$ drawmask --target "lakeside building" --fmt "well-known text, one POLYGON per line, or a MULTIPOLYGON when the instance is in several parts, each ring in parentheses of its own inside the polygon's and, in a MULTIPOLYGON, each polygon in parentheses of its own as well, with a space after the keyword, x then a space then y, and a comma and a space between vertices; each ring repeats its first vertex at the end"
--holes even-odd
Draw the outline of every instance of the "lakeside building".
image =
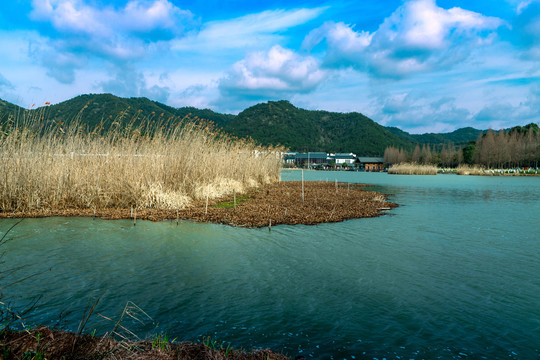
POLYGON ((327 153, 323 152, 310 152, 306 153, 296 153, 295 160, 295 164, 298 166, 304 166, 310 168, 316 166, 320 166, 324 167, 328 166, 329 161, 327 153))
POLYGON ((336 153, 314 152, 300 153, 294 152, 283 153, 283 160, 286 165, 290 166, 314 169, 320 169, 343 168, 355 169, 363 171, 374 172, 384 171, 384 161, 382 157, 359 157, 352 153, 336 153))
POLYGON ((343 166, 343 164, 346 164, 353 167, 357 160, 357 156, 355 154, 351 153, 337 153, 335 154, 330 154, 330 158, 334 160, 335 164, 339 166, 343 166))
POLYGON ((358 161, 362 170, 369 172, 377 172, 384 171, 384 159, 381 157, 357 157, 358 161))

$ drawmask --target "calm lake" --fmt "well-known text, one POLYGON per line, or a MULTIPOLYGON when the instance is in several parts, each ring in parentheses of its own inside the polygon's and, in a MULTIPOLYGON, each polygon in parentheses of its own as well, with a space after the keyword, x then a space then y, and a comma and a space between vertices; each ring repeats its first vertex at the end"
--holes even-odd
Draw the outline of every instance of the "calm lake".
MULTIPOLYGON (((333 180, 377 185, 374 189, 391 195, 390 200, 401 205, 386 216, 313 226, 278 226, 268 229, 242 229, 210 224, 159 222, 104 221, 81 218, 26 219, 7 236, 13 239, 5 245, 4 269, 27 265, 1 280, 3 300, 18 308, 23 308, 41 295, 36 307, 26 317, 28 323, 54 325, 76 331, 84 310, 94 298, 102 298, 95 312, 117 320, 128 300, 135 303, 154 319, 141 325, 126 320, 126 325, 142 337, 162 330, 181 340, 199 341, 206 335, 240 348, 268 347, 293 357, 299 354, 320 359, 540 359, 540 177, 482 177, 447 175, 427 176, 404 176, 381 173, 334 172, 304 172, 306 180, 333 180), (12 283, 31 275, 26 281, 12 283)), ((108 332, 114 324, 94 314, 85 331, 108 332)), ((282 180, 300 180, 301 172, 283 171, 282 180)), ((16 221, 0 220, 0 236, 16 221)))

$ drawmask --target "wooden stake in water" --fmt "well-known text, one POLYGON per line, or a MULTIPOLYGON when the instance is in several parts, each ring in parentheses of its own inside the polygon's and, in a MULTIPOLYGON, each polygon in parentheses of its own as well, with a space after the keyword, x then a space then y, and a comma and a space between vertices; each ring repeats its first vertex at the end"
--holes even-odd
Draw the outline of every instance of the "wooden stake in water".
POLYGON ((269 219, 269 231, 271 231, 272 221, 272 219, 269 219))
POLYGON ((206 216, 208 211, 209 193, 207 191, 206 201, 205 214, 206 216))
POLYGON ((131 206, 131 213, 130 217, 133 218, 133 206, 131 206))
POLYGON ((177 208, 177 214, 176 221, 178 227, 179 221, 179 212, 177 208))
POLYGON ((304 177, 303 168, 302 170, 302 183, 301 181, 302 185, 302 204, 304 205, 305 196, 304 195, 304 177))
POLYGON ((134 214, 133 221, 134 221, 133 225, 136 226, 136 212, 134 212, 134 214))

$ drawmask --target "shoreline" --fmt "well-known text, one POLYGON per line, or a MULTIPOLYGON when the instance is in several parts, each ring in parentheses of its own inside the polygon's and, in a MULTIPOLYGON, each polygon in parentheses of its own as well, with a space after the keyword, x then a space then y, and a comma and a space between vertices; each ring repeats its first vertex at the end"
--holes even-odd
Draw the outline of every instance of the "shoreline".
POLYGON ((196 201, 189 208, 178 210, 134 209, 132 214, 131 209, 96 209, 94 215, 94 209, 47 209, 25 212, 0 212, 0 218, 15 218, 64 217, 94 217, 109 220, 148 220, 152 221, 173 220, 188 220, 196 222, 222 224, 239 227, 256 228, 283 224, 288 225, 313 225, 322 223, 341 222, 350 219, 382 216, 387 211, 399 205, 387 201, 387 195, 373 191, 365 190, 369 185, 313 181, 304 181, 304 201, 302 201, 302 185, 300 181, 282 181, 276 183, 248 190, 245 194, 238 194, 236 206, 234 208, 234 195, 230 195, 210 200, 207 207, 206 201, 196 201))
POLYGON ((228 359, 235 360, 290 360, 288 356, 277 353, 269 349, 256 349, 249 351, 234 348, 230 345, 210 338, 203 339, 206 343, 170 340, 164 335, 155 335, 153 339, 141 340, 120 340, 109 337, 95 337, 91 335, 52 329, 45 327, 37 327, 32 329, 19 330, 5 329, 0 332, 0 359, 25 359, 106 359, 169 360, 189 360, 193 359, 206 360, 228 359))

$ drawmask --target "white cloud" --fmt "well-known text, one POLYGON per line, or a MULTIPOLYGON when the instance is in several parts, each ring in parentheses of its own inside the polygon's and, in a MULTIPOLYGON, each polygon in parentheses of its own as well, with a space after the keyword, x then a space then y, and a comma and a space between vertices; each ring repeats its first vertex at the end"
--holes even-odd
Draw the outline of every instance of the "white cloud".
POLYGON ((183 50, 194 51, 192 50, 215 51, 221 49, 235 49, 249 47, 265 48, 281 39, 279 33, 291 28, 305 23, 318 17, 324 10, 324 8, 316 8, 314 9, 273 10, 244 16, 228 20, 210 22, 205 24, 199 32, 195 32, 190 34, 184 38, 175 40, 173 43, 172 48, 176 50, 183 50))
POLYGON ((326 77, 326 72, 320 69, 318 61, 310 56, 303 57, 289 50, 276 45, 267 52, 256 52, 249 55, 244 59, 234 64, 227 76, 220 81, 220 90, 227 95, 241 94, 253 97, 280 97, 290 93, 305 93, 314 90, 326 77))
POLYGON ((115 36, 122 34, 150 32, 157 30, 167 30, 173 33, 180 33, 183 29, 182 24, 193 16, 189 11, 182 10, 167 0, 159 0, 145 1, 135 0, 128 2, 124 8, 116 9, 112 7, 96 8, 86 4, 83 0, 32 0, 33 9, 31 17, 36 20, 49 21, 57 31, 89 35, 89 36, 103 38, 115 36))
POLYGON ((311 48, 326 39, 327 54, 326 65, 331 66, 351 66, 369 69, 376 77, 402 77, 414 73, 445 68, 461 60, 467 56, 470 48, 489 41, 491 32, 503 24, 502 20, 459 8, 444 9, 436 5, 435 0, 413 0, 405 3, 383 22, 375 32, 371 33, 355 31, 352 26, 341 23, 328 23, 310 33, 304 41, 304 47, 311 48))
POLYGON ((335 65, 341 65, 358 64, 362 62, 363 52, 368 48, 371 43, 373 34, 364 31, 360 32, 354 31, 352 27, 342 23, 326 22, 324 25, 312 31, 307 35, 302 44, 303 49, 311 50, 324 40, 326 40, 327 46, 326 62, 335 65))
POLYGON ((44 32, 40 39, 31 43, 30 50, 33 59, 44 66, 48 75, 65 84, 74 83, 77 70, 83 68, 95 60, 118 64, 128 64, 149 56, 156 52, 163 54, 164 42, 183 35, 186 26, 192 24, 193 15, 188 11, 182 10, 168 0, 131 0, 122 7, 105 6, 98 7, 88 0, 32 0, 33 10, 29 16, 33 19, 51 24, 51 28, 44 32))
POLYGON ((518 15, 522 13, 522 11, 526 8, 532 3, 533 3, 533 0, 527 0, 525 1, 519 1, 516 7, 516 12, 518 15))
POLYGON ((455 7, 448 10, 441 8, 436 5, 434 0, 416 0, 406 4, 393 14, 390 18, 386 20, 378 31, 378 33, 386 42, 401 43, 407 47, 426 49, 440 49, 448 46, 448 42, 453 32, 464 33, 468 31, 479 31, 488 29, 494 29, 501 25, 502 21, 496 18, 486 17, 480 14, 455 7))

